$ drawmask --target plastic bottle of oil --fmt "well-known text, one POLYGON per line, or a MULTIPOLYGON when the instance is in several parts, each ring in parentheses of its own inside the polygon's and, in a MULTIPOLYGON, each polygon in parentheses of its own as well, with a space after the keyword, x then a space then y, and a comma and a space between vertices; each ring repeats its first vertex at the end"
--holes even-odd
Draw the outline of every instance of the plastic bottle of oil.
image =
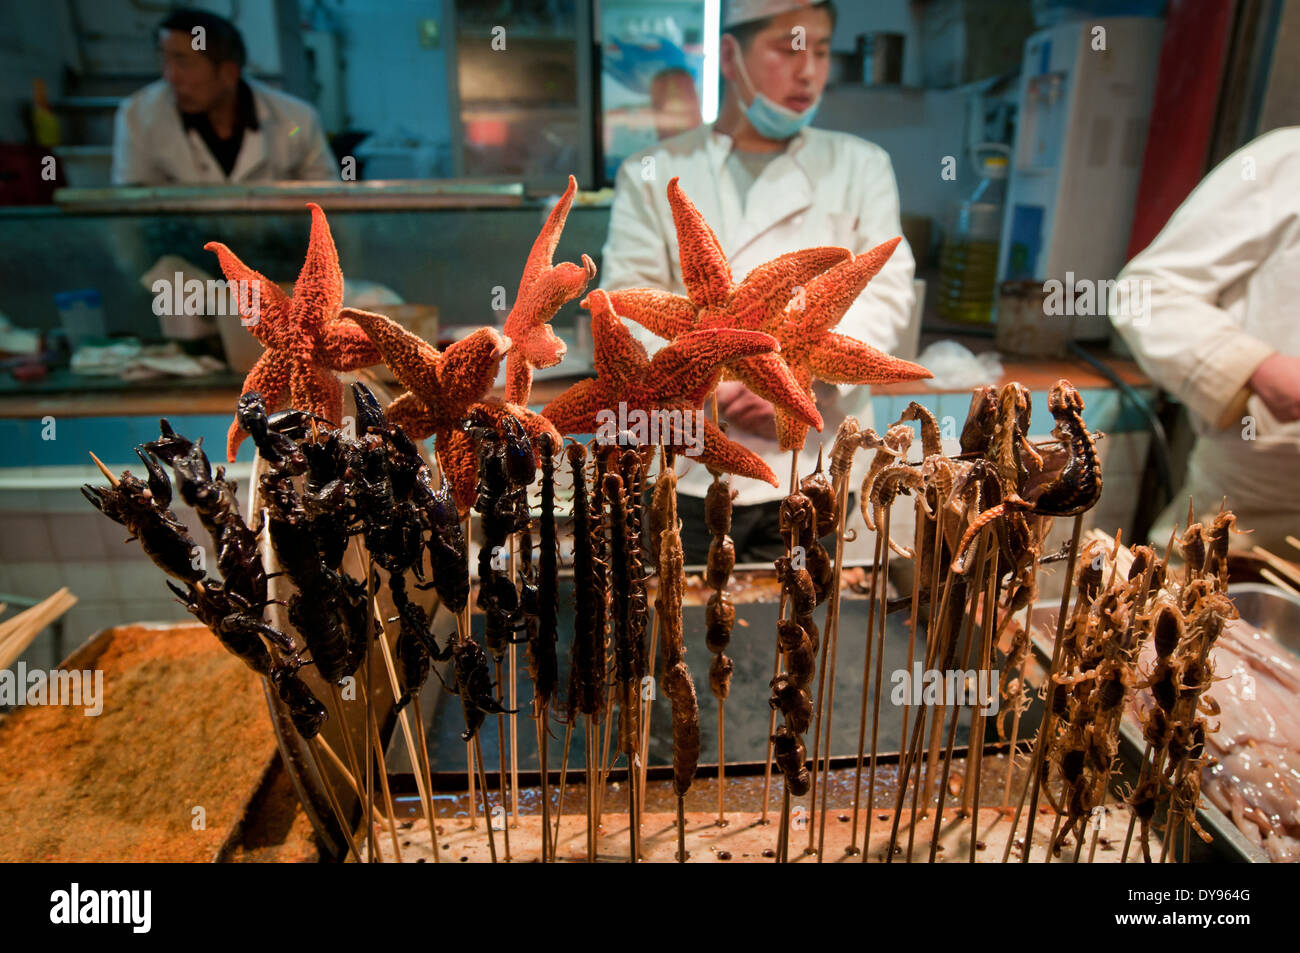
POLYGON ((969 198, 961 203, 950 226, 942 248, 937 309, 939 315, 946 320, 985 324, 991 322, 997 284, 996 272, 1009 161, 1001 154, 983 158, 980 183, 969 198))

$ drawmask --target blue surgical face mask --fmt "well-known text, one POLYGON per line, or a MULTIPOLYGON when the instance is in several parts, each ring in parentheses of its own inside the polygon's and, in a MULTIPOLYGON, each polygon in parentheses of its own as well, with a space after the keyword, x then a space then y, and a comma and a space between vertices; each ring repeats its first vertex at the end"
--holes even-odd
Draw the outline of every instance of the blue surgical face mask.
POLYGON ((737 54, 736 61, 740 77, 752 98, 748 106, 741 102, 747 119, 759 135, 774 140, 786 140, 793 137, 812 121, 820 105, 821 95, 804 112, 796 112, 773 101, 755 89, 748 76, 741 57, 737 54))

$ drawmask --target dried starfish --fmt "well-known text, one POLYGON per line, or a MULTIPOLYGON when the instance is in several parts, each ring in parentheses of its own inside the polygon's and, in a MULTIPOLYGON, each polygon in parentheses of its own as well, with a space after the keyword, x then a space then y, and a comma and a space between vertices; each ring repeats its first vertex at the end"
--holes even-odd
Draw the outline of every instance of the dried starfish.
MULTIPOLYGON (((313 217, 306 259, 290 298, 271 280, 245 265, 224 243, 209 242, 203 247, 217 255, 224 275, 239 292, 238 308, 251 332, 266 348, 246 377, 242 392, 259 391, 271 412, 291 406, 337 423, 342 415, 342 387, 333 372, 353 370, 380 362, 380 354, 356 325, 338 320, 343 294, 343 277, 329 226, 320 205, 307 203, 313 217)), ((232 463, 246 434, 235 420, 228 431, 227 458, 232 463)))
POLYGON ((566 346, 554 333, 549 323, 561 306, 582 294, 596 273, 596 266, 586 254, 582 254, 582 266, 567 262, 553 266, 552 260, 577 188, 576 179, 570 174, 566 191, 552 210, 533 245, 524 268, 515 302, 505 322, 505 335, 513 343, 507 356, 506 401, 526 405, 530 395, 533 370, 558 365, 565 355, 566 346))
MULTIPOLYGON (((881 268, 902 239, 895 238, 831 268, 808 282, 800 306, 793 306, 762 329, 776 336, 781 346, 780 358, 811 401, 813 397, 811 383, 816 378, 830 384, 867 385, 916 380, 933 377, 923 366, 891 356, 854 338, 831 331, 881 268)), ((776 409, 777 432, 782 451, 803 447, 808 426, 778 405, 776 409)), ((764 397, 762 381, 753 377, 748 364, 740 364, 734 374, 752 390, 764 397)))
POLYGON ((760 457, 728 438, 698 410, 715 381, 717 367, 723 362, 776 349, 776 340, 769 335, 751 330, 727 329, 686 332, 649 358, 644 347, 637 341, 615 311, 608 292, 597 288, 581 304, 591 312, 596 378, 579 381, 547 405, 542 414, 567 433, 597 433, 602 411, 614 412, 621 402, 629 412, 669 412, 660 417, 673 444, 684 445, 686 436, 672 417, 682 422, 692 413, 697 427, 703 427, 703 443, 696 460, 714 469, 778 484, 776 476, 760 457))
POLYGON ((534 442, 541 433, 549 433, 557 447, 562 442, 559 433, 546 419, 518 405, 486 396, 510 343, 493 328, 481 328, 441 352, 416 335, 381 315, 346 308, 341 315, 355 322, 371 340, 396 378, 408 390, 390 404, 385 412, 390 422, 399 426, 415 440, 435 436, 435 451, 462 513, 474 502, 477 464, 472 438, 460 429, 460 422, 477 408, 486 412, 495 421, 507 413, 518 419, 534 442))
MULTIPOLYGON (((738 285, 733 284, 730 268, 717 237, 673 177, 667 191, 678 238, 682 278, 689 297, 652 289, 630 289, 609 293, 616 312, 670 341, 690 331, 733 328, 757 331, 773 326, 797 287, 852 255, 846 248, 820 247, 788 253, 757 267, 738 285)), ((803 423, 821 430, 824 423, 806 387, 799 385, 784 362, 774 353, 727 361, 725 370, 743 380, 752 390, 803 423)))

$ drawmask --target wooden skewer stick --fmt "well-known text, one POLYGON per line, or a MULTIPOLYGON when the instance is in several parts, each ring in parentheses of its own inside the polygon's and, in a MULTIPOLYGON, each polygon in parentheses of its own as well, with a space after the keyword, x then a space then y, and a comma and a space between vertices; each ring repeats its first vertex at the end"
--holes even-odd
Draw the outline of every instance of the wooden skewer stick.
POLYGON ((402 858, 395 820, 395 809, 389 784, 384 751, 372 709, 372 716, 369 721, 370 740, 376 763, 378 777, 386 809, 386 818, 396 861, 402 863, 402 858))
MULTIPOLYGON (((964 666, 969 654, 975 609, 982 589, 986 564, 989 530, 981 531, 976 551, 972 582, 968 587, 969 594, 966 611, 961 626, 961 648, 957 656, 958 664, 964 666)), ((938 789, 938 801, 936 807, 929 856, 929 863, 936 862, 948 783, 954 751, 956 731, 961 718, 960 707, 953 698, 948 706, 952 710, 942 772, 938 789)), ((969 771, 969 746, 967 769, 969 771)))
MULTIPOLYGON (((725 812, 725 702, 720 697, 717 701, 718 709, 718 721, 717 725, 718 743, 717 805, 718 813, 716 824, 721 827, 726 825, 725 812)), ((770 780, 770 763, 768 776, 770 780)))
POLYGON ((1293 565, 1260 546, 1252 546, 1252 553, 1260 557, 1277 573, 1289 580, 1287 587, 1293 590, 1300 585, 1300 572, 1293 565))
POLYGON ((589 863, 596 863, 598 832, 597 810, 598 796, 596 785, 601 777, 600 768, 597 758, 597 744, 599 736, 599 726, 595 715, 588 715, 584 733, 585 753, 584 767, 586 776, 587 809, 587 858, 589 863))
MULTIPOLYGON (((833 576, 833 589, 825 618, 821 652, 816 708, 811 795, 811 805, 816 812, 819 776, 821 781, 821 804, 816 852, 819 864, 824 858, 825 831, 829 792, 828 785, 830 758, 841 596, 841 581, 845 543, 844 532, 847 515, 848 481, 852 454, 850 450, 847 466, 840 468, 838 455, 832 465, 836 506, 836 547, 833 576), (819 767, 818 750, 821 742, 823 717, 825 721, 825 746, 822 750, 822 761, 819 767), (824 705, 823 700, 823 687, 827 685, 824 705)), ((812 827, 810 823, 809 848, 812 849, 812 827)), ((850 851, 854 848, 851 840, 850 851)))
MULTIPOLYGON (((972 724, 968 747, 968 763, 965 789, 971 792, 972 798, 970 804, 971 828, 969 852, 969 862, 975 864, 978 835, 978 828, 985 725, 985 718, 982 706, 983 699, 977 699, 977 704, 972 713, 972 724), (972 775, 974 779, 973 791, 970 782, 972 775)), ((980 656, 980 667, 977 674, 977 685, 979 676, 989 673, 990 691, 996 691, 991 675, 994 624, 996 620, 998 602, 999 578, 998 566, 999 554, 995 543, 993 548, 991 570, 988 574, 983 610, 980 656)))
MULTIPOLYGON (((861 786, 866 747, 866 725, 868 705, 870 672, 874 640, 876 603, 876 595, 879 585, 882 539, 881 527, 877 527, 872 563, 870 591, 868 598, 868 620, 864 653, 857 754, 855 773, 851 832, 850 843, 856 848, 859 816, 861 812, 861 786)), ((867 810, 869 815, 872 806, 868 805, 867 810)))
MULTIPOLYGON (((509 708, 512 712, 507 716, 510 744, 510 790, 509 821, 507 827, 518 828, 518 781, 517 666, 517 647, 512 638, 508 647, 507 659, 509 684, 508 683, 509 708)), ((512 533, 508 539, 509 553, 509 575, 511 587, 517 587, 517 573, 516 564, 518 535, 512 533)), ((506 861, 510 863, 509 836, 507 832, 506 837, 506 861)))
MULTIPOLYGON (((1023 855, 1020 862, 1027 863, 1032 849, 1032 837, 1039 792, 1039 768, 1045 755, 1054 717, 1049 705, 1035 739, 1034 752, 1029 773, 1026 778, 1004 853, 1003 862, 1008 859, 1025 803, 1025 794, 1033 788, 1023 855)), ((1067 567, 1062 589, 1062 596, 1058 617, 1053 649, 1053 659, 1048 673, 1049 685, 1051 677, 1058 672, 1062 651, 1064 630, 1073 584, 1082 524, 1082 514, 1074 516, 1071 540, 1068 551, 1067 567)))
POLYGON ((687 854, 685 846, 685 828, 684 805, 684 795, 677 795, 677 841, 678 845, 677 858, 677 863, 685 863, 687 859, 687 854))
POLYGON ((433 803, 431 771, 424 725, 418 694, 412 699, 412 705, 420 763, 419 769, 423 775, 425 790, 428 794, 427 818, 431 831, 431 838, 434 845, 434 863, 440 862, 436 808, 433 803))
POLYGON ((549 704, 540 706, 535 720, 540 758, 540 778, 542 797, 542 842, 541 863, 549 863, 552 851, 552 845, 550 839, 549 756, 548 748, 549 732, 548 718, 549 704))
MULTIPOLYGON (((897 837, 908 781, 912 777, 911 811, 908 826, 907 863, 912 862, 917 823, 926 813, 930 800, 930 784, 937 767, 937 755, 945 709, 942 701, 934 715, 930 737, 924 750, 921 743, 929 716, 929 706, 922 705, 912 732, 912 736, 905 749, 906 756, 900 759, 903 764, 891 827, 891 833, 885 863, 891 863, 897 847, 897 837), (922 774, 921 759, 926 758, 924 797, 922 797, 922 774), (913 765, 916 770, 912 778, 913 765)), ((931 606, 927 633, 924 669, 933 669, 942 652, 946 656, 951 654, 954 633, 946 621, 956 573, 944 571, 944 584, 937 611, 931 606)), ((931 593, 937 591, 941 564, 945 555, 950 558, 943 546, 944 538, 941 526, 937 526, 932 570, 931 593)))
POLYGON ((1300 589, 1286 581, 1268 569, 1262 568, 1259 571, 1261 577, 1284 591, 1289 592, 1293 594, 1300 595, 1300 589))
POLYGON ((1300 549, 1300 538, 1288 534, 1285 538, 1287 543, 1291 545, 1293 548, 1300 549))
POLYGON ((110 483, 113 487, 117 487, 120 481, 93 452, 88 451, 89 455, 100 471, 110 483))
MULTIPOLYGON (((488 786, 484 769, 480 738, 477 731, 471 742, 479 783, 480 795, 482 799, 482 807, 488 838, 491 861, 494 864, 498 862, 495 844, 493 821, 487 798, 488 786)), ((502 809, 502 816, 503 828, 508 826, 504 815, 505 807, 503 802, 502 809)))
MULTIPOLYGON (((1009 813, 1009 802, 1016 758, 1019 730, 1022 713, 1022 706, 1018 704, 1013 716, 1012 730, 1008 752, 1008 759, 1001 812, 1009 813)), ((1031 600, 1025 610, 1024 630, 1026 639, 1031 639, 1033 605, 1031 600)), ((1021 664, 1021 669, 1017 676, 1020 684, 1019 692, 1023 694, 1026 684, 1026 668, 1028 664, 1028 654, 1021 664)), ((1031 591, 1036 591, 1036 577, 1037 571, 1036 566, 1032 571, 1031 581, 1029 585, 1031 591)))
MULTIPOLYGON (((648 693, 642 690, 641 695, 643 703, 641 713, 641 761, 637 779, 640 810, 644 812, 645 795, 648 767, 648 757, 651 719, 656 692, 652 691, 648 693)), ((653 684, 657 672, 659 623, 659 617, 657 612, 652 616, 649 655, 650 669, 649 674, 653 684)), ((642 818, 639 813, 637 820, 639 826, 642 822, 642 818)))
MULTIPOLYGON (((506 757, 506 716, 499 711, 497 715, 499 784, 502 810, 508 813, 506 757)), ((508 817, 503 827, 505 862, 512 862, 508 817)), ((502 660, 496 658, 495 665, 498 688, 497 693, 499 702, 504 694, 502 660)), ((513 677, 514 672, 512 667, 510 672, 513 677)))
MULTIPOLYGON (((766 824, 767 820, 770 786, 772 775, 774 742, 772 740, 776 725, 776 710, 772 709, 769 715, 768 738, 766 750, 764 782, 762 796, 762 812, 760 823, 766 824)), ((794 494, 798 488, 798 460, 799 448, 791 450, 790 495, 794 494)), ((772 680, 778 676, 781 670, 782 652, 777 640, 773 667, 772 680)), ((778 619, 786 619, 787 594, 783 585, 780 597, 778 619)), ((794 542, 787 545, 787 557, 794 542)), ((722 771, 722 759, 720 755, 719 771, 722 771)))
POLYGON ((355 780, 359 797, 367 803, 366 813, 370 816, 374 816, 373 806, 366 799, 361 785, 364 779, 352 740, 349 725, 345 718, 343 701, 337 685, 330 682, 328 686, 330 699, 334 709, 331 713, 339 726, 344 744, 344 752, 347 757, 352 776, 355 780))
MULTIPOLYGON (((881 692, 887 616, 888 574, 890 558, 889 542, 892 506, 884 511, 880 537, 882 560, 880 579, 880 606, 878 616, 878 632, 875 645, 875 674, 873 692, 872 729, 871 740, 871 759, 868 776, 868 791, 866 801, 866 821, 862 855, 865 859, 869 851, 870 836, 874 814, 874 797, 878 758, 878 733, 882 690, 881 692)), ((867 691, 864 681, 864 696, 867 691)))
MULTIPOLYGON (((428 825, 434 859, 435 863, 440 862, 439 849, 434 822, 430 789, 426 787, 424 774, 420 768, 422 761, 418 755, 407 709, 398 712, 398 719, 412 767, 412 771, 428 825)), ((379 628, 378 641, 394 699, 401 695, 398 677, 381 619, 377 617, 374 622, 379 628)), ((372 601, 372 612, 379 608, 372 601)))
POLYGON ((555 861, 558 850, 559 835, 564 809, 564 802, 566 794, 567 769, 574 724, 570 723, 566 724, 564 745, 560 772, 560 776, 554 833, 551 839, 551 862, 555 861))
POLYGON ((318 754, 318 747, 321 743, 318 735, 308 741, 307 750, 315 771, 321 779, 329 803, 346 841, 349 850, 357 863, 361 863, 361 856, 356 844, 352 828, 345 818, 334 791, 333 787, 325 773, 318 754))

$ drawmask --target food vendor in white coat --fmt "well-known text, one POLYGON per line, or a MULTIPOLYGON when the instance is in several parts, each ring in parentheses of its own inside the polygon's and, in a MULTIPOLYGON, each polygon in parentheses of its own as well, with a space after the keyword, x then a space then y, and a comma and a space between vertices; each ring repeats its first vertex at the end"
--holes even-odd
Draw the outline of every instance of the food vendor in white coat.
MULTIPOLYGON (((646 286, 684 295, 676 238, 665 187, 673 176, 716 232, 737 283, 756 266, 789 252, 820 245, 840 245, 858 254, 901 234, 897 185, 886 151, 853 135, 810 128, 828 77, 835 12, 831 3, 794 0, 731 0, 722 22, 720 69, 727 84, 718 119, 628 158, 619 170, 600 283, 609 290, 646 286)), ((904 240, 836 329, 890 353, 895 350, 912 311, 914 260, 904 240)), ((778 501, 788 492, 750 479, 737 479, 733 529, 738 562, 770 560, 785 551, 777 527, 778 501)), ((737 382, 722 382, 717 392, 721 417, 729 426, 728 435, 761 455, 783 480, 789 472, 789 454, 778 452, 772 406, 737 382)), ((810 432, 798 468, 804 476, 814 470, 820 442, 828 452, 841 419, 851 414, 870 425, 869 389, 816 385, 815 391, 825 430, 810 432)), ((703 528, 703 498, 711 479, 704 466, 685 463, 679 491, 687 562, 703 562, 709 539, 703 528)), ((631 328, 652 352, 664 343, 634 323, 631 328)))
POLYGON ((287 180, 336 181, 340 176, 315 110, 309 103, 241 76, 246 52, 240 32, 226 19, 201 10, 174 10, 161 24, 158 33, 164 76, 125 99, 116 115, 111 179, 114 185, 207 185, 287 180))
POLYGON ((1200 521, 1208 522, 1225 496, 1248 534, 1232 537, 1234 547, 1258 545, 1295 559, 1286 535, 1300 536, 1300 323, 1295 312, 1300 296, 1300 126, 1275 130, 1251 142, 1217 166, 1188 197, 1159 234, 1121 273, 1112 320, 1146 373, 1188 407, 1199 437, 1189 459, 1186 482, 1151 530, 1151 538, 1163 547, 1176 520, 1185 523, 1189 495, 1200 521), (1147 299, 1145 308, 1133 305, 1139 294, 1147 299))

